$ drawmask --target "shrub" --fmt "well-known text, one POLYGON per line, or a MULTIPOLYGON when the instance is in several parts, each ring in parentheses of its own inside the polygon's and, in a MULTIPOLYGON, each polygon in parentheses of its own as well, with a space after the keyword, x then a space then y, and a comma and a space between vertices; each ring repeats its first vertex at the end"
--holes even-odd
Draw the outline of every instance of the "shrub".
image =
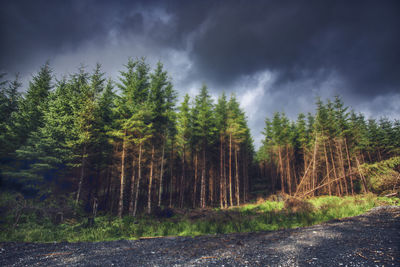
POLYGON ((382 161, 371 164, 364 164, 360 167, 363 174, 366 178, 368 182, 368 186, 371 191, 377 194, 383 194, 394 191, 399 190, 400 186, 400 157, 394 157, 387 160, 382 161))
POLYGON ((315 208, 314 208, 313 204, 305 200, 299 199, 300 198, 290 197, 292 198, 288 198, 285 202, 284 207, 287 211, 294 213, 309 213, 313 212, 315 208))

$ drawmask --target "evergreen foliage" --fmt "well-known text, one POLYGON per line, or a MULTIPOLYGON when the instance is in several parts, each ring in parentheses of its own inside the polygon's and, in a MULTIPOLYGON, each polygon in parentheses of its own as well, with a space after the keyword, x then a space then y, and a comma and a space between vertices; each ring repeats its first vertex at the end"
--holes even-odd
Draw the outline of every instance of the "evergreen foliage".
MULTIPOLYGON (((328 99, 325 104, 321 99, 317 99, 315 115, 308 114, 307 122, 305 114, 299 114, 297 121, 290 122, 283 113, 275 113, 272 119, 267 118, 264 133, 265 138, 262 146, 258 152, 258 159, 261 163, 261 172, 271 185, 270 190, 274 191, 278 189, 287 194, 297 196, 306 196, 319 194, 352 195, 359 192, 367 192, 371 189, 378 193, 383 191, 374 189, 371 183, 374 179, 369 179, 367 174, 363 172, 363 165, 386 160, 399 155, 398 134, 398 120, 392 122, 386 118, 366 120, 364 116, 346 107, 340 97, 335 97, 333 102, 328 99), (269 169, 273 175, 266 174, 269 169), (276 182, 280 177, 280 184, 276 182)), ((393 172, 397 166, 391 166, 393 172)))
POLYGON ((280 192, 294 196, 327 195, 341 196, 371 191, 386 192, 389 188, 376 177, 382 174, 391 185, 398 166, 392 164, 399 155, 400 123, 386 118, 368 119, 345 106, 339 97, 325 102, 317 100, 315 114, 299 114, 296 121, 291 121, 284 112, 278 112, 265 120, 264 139, 261 148, 255 153, 247 119, 235 95, 227 97, 223 92, 215 105, 206 85, 201 86, 198 96, 191 98, 187 94, 177 108, 177 96, 168 73, 160 61, 153 69, 143 59, 129 59, 116 82, 108 79, 98 63, 91 73, 81 67, 71 75, 55 82, 49 63, 44 64, 29 84, 25 93, 21 95, 18 77, 12 82, 5 80, 6 75, 0 75, 0 158, 2 190, 12 190, 36 199, 66 198, 78 210, 85 210, 87 216, 95 217, 98 211, 119 216, 152 213, 164 208, 197 208, 238 206, 249 201, 252 193, 262 190, 272 193, 280 192), (386 172, 369 171, 376 163, 381 161, 386 172))

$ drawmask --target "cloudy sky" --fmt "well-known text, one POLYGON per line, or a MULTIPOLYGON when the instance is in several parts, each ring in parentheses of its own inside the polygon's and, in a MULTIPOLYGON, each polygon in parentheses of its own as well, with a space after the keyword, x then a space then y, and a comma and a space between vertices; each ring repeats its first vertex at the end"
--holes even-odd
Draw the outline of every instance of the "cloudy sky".
POLYGON ((26 88, 27 82, 48 59, 56 74, 73 73, 82 63, 90 69, 99 61, 107 74, 115 79, 129 57, 135 58, 145 56, 150 64, 163 61, 181 97, 186 93, 195 95, 202 83, 206 83, 214 97, 224 91, 228 94, 235 93, 247 115, 257 148, 260 142, 265 116, 272 116, 274 111, 285 111, 292 120, 301 112, 313 111, 316 97, 326 98, 340 95, 346 104, 370 117, 386 116, 392 119, 400 119, 400 1, 299 0, 253 1, 152 1, 36 0, 1 0, 0 5, 0 71, 9 73, 9 77, 19 72, 26 88))

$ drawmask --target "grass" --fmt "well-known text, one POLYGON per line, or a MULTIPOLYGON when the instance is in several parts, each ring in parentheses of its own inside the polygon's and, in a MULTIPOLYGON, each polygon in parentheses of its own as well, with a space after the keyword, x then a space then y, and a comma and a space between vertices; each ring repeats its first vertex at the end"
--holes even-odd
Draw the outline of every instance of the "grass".
POLYGON ((56 226, 49 220, 43 219, 39 220, 30 216, 21 219, 19 224, 14 226, 1 224, 0 241, 48 242, 59 241, 77 242, 82 241, 105 241, 125 239, 136 239, 142 237, 171 236, 194 236, 208 234, 263 231, 307 226, 334 219, 359 215, 376 206, 383 205, 400 205, 400 198, 377 197, 370 194, 351 197, 334 197, 324 196, 310 199, 306 201, 295 200, 291 202, 262 201, 258 204, 249 204, 234 208, 222 210, 218 209, 210 210, 197 216, 192 216, 191 214, 177 215, 167 219, 158 219, 151 216, 144 216, 137 218, 127 216, 121 219, 107 216, 100 216, 95 218, 95 223, 93 227, 86 227, 86 220, 78 221, 70 221, 56 226))

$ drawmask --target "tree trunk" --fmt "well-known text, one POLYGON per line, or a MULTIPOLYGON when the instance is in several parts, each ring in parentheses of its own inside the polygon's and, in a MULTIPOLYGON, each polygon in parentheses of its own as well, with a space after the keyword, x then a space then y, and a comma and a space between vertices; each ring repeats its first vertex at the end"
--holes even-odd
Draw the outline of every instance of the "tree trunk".
MULTIPOLYGON (((313 156, 313 165, 312 176, 312 180, 311 185, 312 189, 314 189, 316 185, 316 161, 317 145, 318 145, 317 140, 318 142, 317 137, 317 136, 316 134, 315 140, 313 156)), ((313 191, 313 195, 315 195, 315 191, 313 191)))
POLYGON ((203 148, 203 164, 202 169, 201 186, 200 199, 201 203, 201 207, 204 208, 205 208, 206 198, 205 186, 205 182, 206 164, 206 155, 205 148, 203 148))
POLYGON ((215 164, 211 163, 209 168, 208 185, 208 193, 209 191, 208 197, 209 201, 209 205, 213 205, 214 201, 214 169, 214 165, 215 164))
MULTIPOLYGON (((354 197, 354 192, 353 177, 351 170, 352 166, 351 168, 351 163, 349 154, 347 142, 346 138, 344 139, 345 143, 346 155, 347 155, 348 167, 350 175, 349 179, 350 177, 351 189, 352 194, 354 197)), ((369 155, 369 152, 368 153, 369 155)))
POLYGON ((238 207, 240 204, 239 180, 239 172, 238 155, 238 147, 236 144, 235 149, 235 189, 236 203, 238 207))
POLYGON ((154 151, 155 153, 154 143, 152 146, 152 151, 150 167, 150 174, 149 179, 148 194, 147 209, 147 213, 150 214, 151 212, 151 200, 152 184, 153 176, 154 158, 154 151))
POLYGON ((141 166, 142 148, 142 143, 139 143, 139 148, 138 165, 138 178, 136 182, 136 186, 135 201, 134 205, 133 216, 136 216, 137 210, 138 199, 139 193, 139 189, 141 177, 141 166))
POLYGON ((243 179, 243 202, 246 203, 247 201, 248 186, 247 175, 247 154, 245 150, 243 153, 242 159, 242 163, 243 179))
POLYGON ((287 168, 286 166, 287 172, 287 176, 288 192, 290 196, 292 194, 291 183, 291 175, 290 162, 290 158, 289 154, 288 145, 286 145, 286 162, 287 168))
POLYGON ((163 192, 163 174, 164 162, 165 144, 165 137, 163 140, 162 157, 161 162, 160 179, 159 190, 158 207, 162 206, 161 205, 162 196, 163 192))
POLYGON ((85 143, 83 150, 82 159, 81 170, 79 182, 78 187, 75 203, 75 205, 77 205, 79 201, 80 196, 83 182, 84 179, 86 158, 86 145, 85 143))
POLYGON ((223 173, 223 137, 221 133, 220 140, 220 208, 222 209, 224 206, 223 202, 224 194, 224 188, 223 184, 224 180, 223 173))
POLYGON ((331 159, 332 166, 333 170, 336 183, 336 186, 337 190, 336 190, 338 195, 341 196, 341 187, 340 189, 339 185, 337 177, 338 178, 336 171, 336 168, 333 155, 331 145, 329 141, 329 147, 331 159))
POLYGON ((109 172, 108 186, 105 201, 105 206, 109 209, 110 213, 112 213, 113 207, 113 189, 114 171, 115 167, 114 160, 114 154, 116 154, 118 150, 118 143, 116 146, 114 143, 113 150, 113 154, 111 160, 111 166, 107 167, 110 169, 109 172))
POLYGON ((198 155, 196 150, 195 155, 195 164, 194 177, 194 181, 193 198, 193 208, 196 208, 197 189, 197 182, 198 166, 198 155))
POLYGON ((126 129, 125 131, 123 141, 122 153, 121 158, 121 167, 120 186, 120 193, 118 207, 118 217, 122 218, 123 208, 124 193, 125 175, 125 163, 126 145, 126 129))
POLYGON ((107 167, 107 181, 106 192, 104 200, 103 205, 105 208, 105 209, 109 209, 110 208, 109 203, 110 196, 111 192, 112 178, 112 165, 107 167))
POLYGON ((357 154, 355 157, 357 165, 358 171, 362 181, 364 193, 368 193, 368 190, 366 180, 364 176, 361 171, 359 159, 358 160, 357 154))
POLYGON ((329 196, 331 196, 332 195, 330 179, 330 175, 328 159, 326 147, 326 143, 324 141, 324 151, 326 167, 326 173, 328 181, 328 188, 329 196))
MULTIPOLYGON (((305 176, 307 169, 308 171, 309 166, 307 166, 307 153, 306 148, 303 147, 303 161, 304 167, 303 179, 307 179, 305 178, 304 177, 305 176)), ((299 186, 300 188, 301 180, 296 190, 296 194, 299 190, 299 186)))
POLYGON ((173 174, 173 165, 174 149, 174 145, 172 141, 172 146, 170 156, 170 189, 169 206, 171 208, 172 208, 172 204, 174 189, 175 178, 173 174))
POLYGON ((230 137, 229 154, 229 182, 230 200, 230 206, 233 206, 232 188, 232 135, 230 132, 230 137))
POLYGON ((182 171, 180 187, 180 205, 179 203, 180 208, 183 208, 184 199, 185 189, 185 171, 186 173, 185 166, 185 156, 186 152, 185 149, 185 145, 183 145, 182 160, 182 171))
MULTIPOLYGON (((227 182, 226 165, 226 156, 225 145, 223 147, 223 182, 224 206, 226 208, 228 207, 227 190, 227 182)), ((223 143, 225 144, 225 142, 223 143)))
POLYGON ((129 213, 132 217, 133 214, 134 198, 135 176, 135 160, 133 156, 132 163, 132 174, 131 178, 130 195, 129 209, 129 213))
POLYGON ((283 164, 282 157, 281 148, 282 147, 278 146, 279 163, 280 170, 281 184, 281 191, 283 195, 285 192, 284 185, 284 181, 283 164))
POLYGON ((338 148, 339 153, 340 161, 341 166, 344 179, 345 188, 346 194, 347 195, 349 194, 347 182, 345 169, 344 164, 343 156, 342 152, 342 148, 341 141, 337 141, 338 145, 337 150, 338 148))
MULTIPOLYGON (((367 151, 368 159, 369 159, 369 163, 371 163, 372 162, 372 157, 371 157, 371 154, 369 150, 367 151)), ((368 148, 369 149, 369 148, 368 148)))

